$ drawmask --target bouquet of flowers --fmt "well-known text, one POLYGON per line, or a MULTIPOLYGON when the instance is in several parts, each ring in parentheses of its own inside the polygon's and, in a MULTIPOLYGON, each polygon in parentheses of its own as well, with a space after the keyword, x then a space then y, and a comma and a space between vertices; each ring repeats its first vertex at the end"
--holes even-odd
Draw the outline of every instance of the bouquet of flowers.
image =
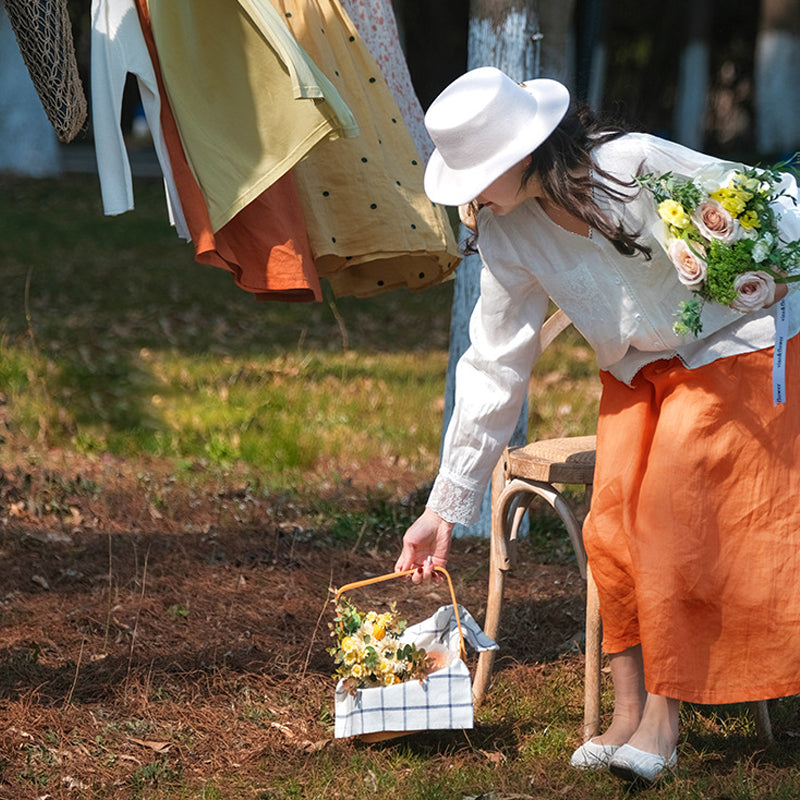
POLYGON ((674 329, 680 336, 691 332, 697 336, 702 330, 701 314, 704 303, 710 300, 743 312, 752 311, 769 305, 775 300, 775 284, 800 280, 800 276, 791 274, 800 264, 800 241, 783 242, 778 226, 779 216, 774 203, 787 193, 785 174, 789 161, 770 168, 753 168, 722 164, 712 164, 698 171, 692 178, 668 173, 659 176, 649 173, 636 178, 638 184, 652 193, 665 228, 664 246, 677 271, 679 280, 694 292, 692 299, 680 304, 674 329))
POLYGON ((412 643, 402 641, 401 636, 407 626, 406 620, 399 616, 393 603, 388 612, 379 614, 374 611, 360 612, 352 602, 343 595, 336 602, 336 611, 334 622, 329 624, 331 634, 337 641, 337 645, 328 649, 337 666, 336 676, 344 679, 344 685, 348 692, 354 695, 358 689, 391 685, 416 678, 422 680, 438 666, 425 650, 412 643))

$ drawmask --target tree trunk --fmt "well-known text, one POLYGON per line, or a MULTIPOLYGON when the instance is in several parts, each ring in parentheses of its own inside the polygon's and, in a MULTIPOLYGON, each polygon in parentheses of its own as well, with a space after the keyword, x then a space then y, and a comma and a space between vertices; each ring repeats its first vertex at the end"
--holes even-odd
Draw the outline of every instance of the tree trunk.
POLYGON ((59 174, 61 170, 60 156, 56 134, 48 119, 24 62, 4 5, 0 3, 0 172, 7 171, 24 176, 40 178, 59 174))
MULTIPOLYGON (((540 76, 555 77, 567 83, 567 40, 572 14, 573 0, 530 0, 471 0, 468 39, 468 70, 483 66, 495 66, 516 80, 521 81, 540 76), (547 32, 553 31, 552 41, 541 35, 540 20, 548 19, 547 32)), ((446 385, 444 421, 445 432, 453 411, 456 362, 469 346, 469 319, 479 296, 480 256, 472 255, 464 259, 456 272, 451 318, 449 358, 446 385)), ((480 520, 472 526, 457 525, 453 535, 488 536, 490 531, 491 487, 488 487, 483 500, 480 520)), ((528 408, 525 403, 511 441, 514 445, 526 442, 528 408)), ((463 239, 468 231, 462 231, 463 239)))
POLYGON ((709 80, 710 60, 710 50, 708 38, 711 23, 712 7, 711 0, 695 0, 690 11, 688 40, 681 54, 674 121, 673 125, 676 141, 696 150, 702 150, 704 142, 705 116, 709 80))
POLYGON ((779 157, 792 154, 800 145, 800 0, 762 0, 760 21, 755 53, 756 115, 757 148, 761 156, 779 157))

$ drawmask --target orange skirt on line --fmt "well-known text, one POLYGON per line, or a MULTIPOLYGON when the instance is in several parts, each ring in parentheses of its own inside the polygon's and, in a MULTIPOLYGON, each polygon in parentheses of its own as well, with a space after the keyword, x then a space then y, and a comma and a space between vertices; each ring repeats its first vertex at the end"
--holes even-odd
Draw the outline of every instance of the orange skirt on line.
POLYGON ((800 335, 787 343, 787 403, 775 407, 772 398, 772 349, 725 358, 698 369, 686 369, 678 359, 654 362, 638 372, 631 389, 604 372, 597 440, 597 466, 591 510, 584 527, 586 549, 599 594, 606 652, 615 653, 641 643, 648 692, 697 703, 745 702, 800 693, 800 335))

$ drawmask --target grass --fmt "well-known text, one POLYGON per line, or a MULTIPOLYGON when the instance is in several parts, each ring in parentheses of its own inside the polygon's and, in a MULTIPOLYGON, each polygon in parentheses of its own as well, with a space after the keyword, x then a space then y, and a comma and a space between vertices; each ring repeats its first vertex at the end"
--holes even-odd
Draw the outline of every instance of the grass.
MULTIPOLYGON (((160 183, 144 180, 136 187, 137 210, 117 218, 102 217, 95 178, 71 175, 65 182, 5 180, 0 233, 7 245, 2 260, 5 287, 0 303, 0 378, 15 424, 27 439, 84 452, 108 452, 128 457, 140 454, 227 466, 236 461, 275 485, 293 485, 311 472, 345 469, 354 455, 363 463, 401 459, 405 467, 429 476, 435 470, 441 431, 451 287, 447 284, 416 295, 402 290, 365 300, 327 296, 324 304, 260 304, 236 287, 226 272, 193 262, 191 246, 179 241, 167 223, 160 183)), ((563 351, 550 353, 540 368, 542 403, 537 403, 531 425, 545 428, 566 419, 565 433, 588 429, 596 409, 596 391, 581 391, 592 379, 592 361, 586 350, 580 360, 563 361, 563 351)))
POLYGON ((137 188, 137 210, 121 218, 104 218, 99 209, 99 192, 92 178, 70 176, 68 194, 62 182, 6 181, 0 234, 11 244, 3 254, 4 293, 1 301, 0 377, 15 423, 27 438, 58 446, 130 456, 145 453, 168 458, 200 460, 225 466, 236 460, 285 485, 319 466, 321 457, 344 463, 353 452, 366 460, 390 458, 408 450, 404 438, 416 440, 409 457, 410 467, 431 472, 438 449, 442 377, 445 368, 449 286, 416 296, 404 291, 369 301, 328 297, 323 304, 262 304, 235 287, 227 272, 193 262, 191 247, 179 241, 167 224, 159 183, 145 182, 137 188))
MULTIPOLYGON (((536 515, 519 567, 509 576, 501 658, 491 691, 471 731, 417 735, 370 747, 332 739, 333 709, 326 657, 316 627, 331 575, 375 574, 395 557, 398 539, 418 511, 435 472, 441 430, 451 285, 416 294, 400 291, 364 300, 327 296, 322 304, 260 304, 236 288, 226 273, 197 263, 167 225, 160 182, 137 180, 135 213, 104 219, 95 178, 71 175, 61 180, 0 179, 0 267, 5 285, 0 300, 0 545, 5 567, 0 673, 4 726, 0 726, 0 797, 311 800, 384 798, 406 800, 616 799, 632 796, 610 776, 571 771, 566 756, 579 741, 582 715, 582 656, 571 637, 582 629, 582 586, 559 528, 543 513, 536 515)), ((777 743, 761 747, 746 707, 682 707, 681 761, 676 775, 647 797, 728 800, 800 797, 798 698, 770 703, 777 743)), ((537 365, 531 385, 531 435, 567 435, 592 431, 599 390, 592 354, 574 331, 560 340, 537 365)), ((485 596, 486 542, 459 541, 452 567, 461 601, 480 617, 485 596)))

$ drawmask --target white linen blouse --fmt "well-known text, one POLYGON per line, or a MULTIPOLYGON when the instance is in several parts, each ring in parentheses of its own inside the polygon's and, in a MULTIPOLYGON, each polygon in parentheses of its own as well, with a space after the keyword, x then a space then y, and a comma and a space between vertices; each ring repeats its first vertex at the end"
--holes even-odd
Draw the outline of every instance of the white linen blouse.
MULTIPOLYGON (((672 330, 678 305, 691 297, 658 240, 659 220, 651 193, 626 188, 624 201, 598 191, 596 199, 604 213, 652 249, 652 260, 621 255, 607 239, 594 231, 587 237, 572 233, 554 223, 533 198, 505 216, 497 216, 485 208, 478 213, 478 246, 483 264, 480 296, 470 320, 471 346, 457 364, 455 406, 444 440, 440 469, 427 505, 449 522, 470 524, 476 520, 489 477, 518 420, 534 364, 541 353, 540 332, 551 299, 563 309, 596 352, 599 367, 627 384, 646 363, 678 356, 688 368, 696 368, 723 357, 770 347, 775 343, 775 306, 747 315, 710 302, 702 310, 702 333, 679 336, 672 330)), ((629 133, 595 148, 592 155, 596 167, 626 182, 641 172, 688 174, 717 159, 647 134, 629 133)), ((780 200, 779 217, 784 240, 800 239, 800 214, 789 197, 780 200)), ((789 337, 800 331, 800 293, 791 290, 786 299, 789 337)), ((784 183, 796 199, 797 185, 788 174, 784 183)))

